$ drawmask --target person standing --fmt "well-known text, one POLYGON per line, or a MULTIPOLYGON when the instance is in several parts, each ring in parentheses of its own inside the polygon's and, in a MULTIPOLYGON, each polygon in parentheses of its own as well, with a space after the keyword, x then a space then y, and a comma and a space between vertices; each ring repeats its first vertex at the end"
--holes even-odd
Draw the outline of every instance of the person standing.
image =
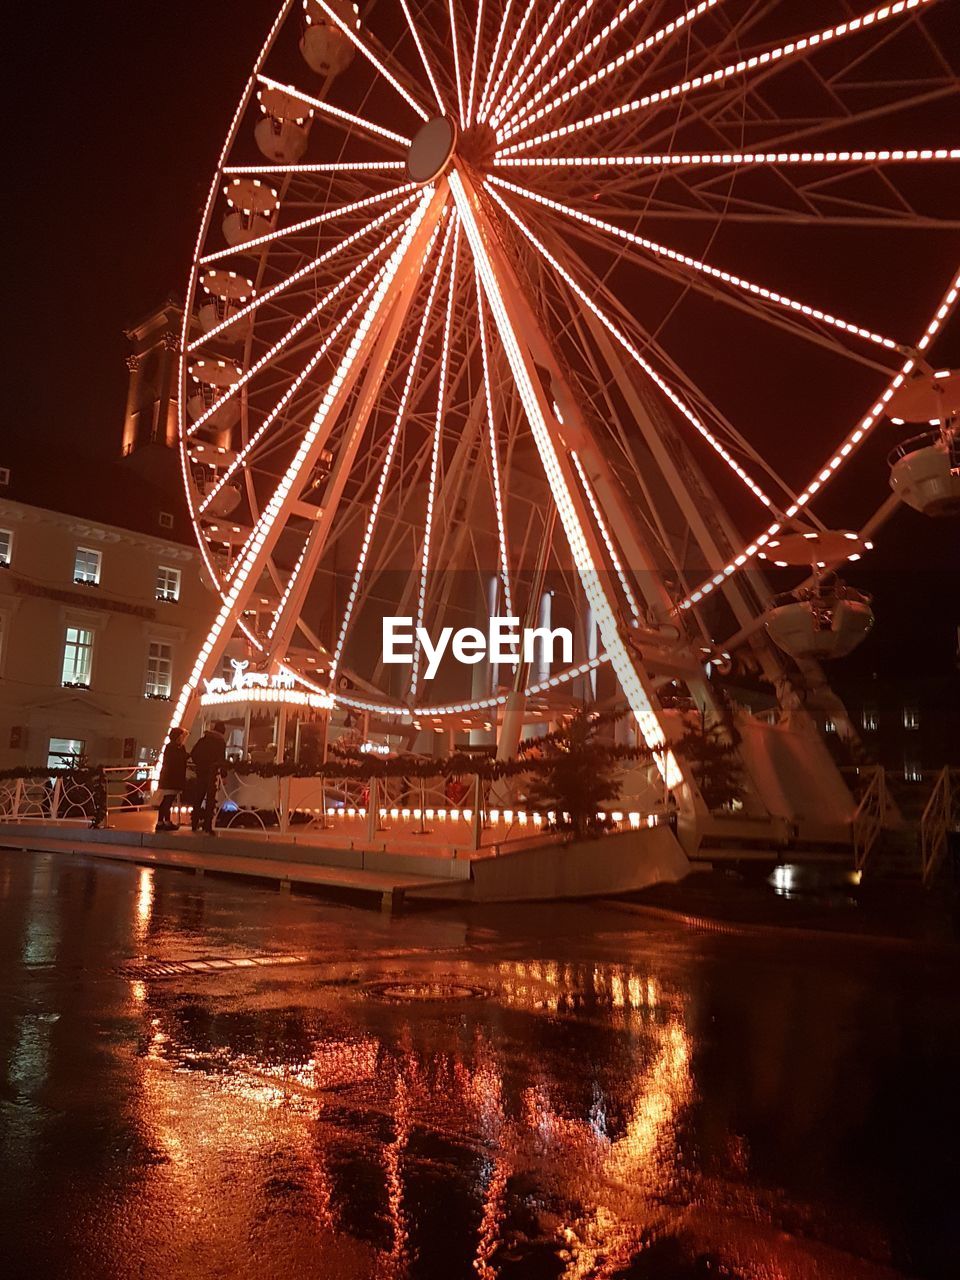
POLYGON ((197 740, 190 753, 196 772, 196 790, 191 819, 192 831, 197 832, 202 828, 207 834, 214 834, 213 825, 216 810, 217 788, 221 770, 226 758, 226 725, 219 720, 197 740))
POLYGON ((158 787, 162 795, 155 831, 159 832, 176 830, 179 826, 171 821, 171 811, 174 800, 186 790, 188 753, 185 744, 186 730, 179 727, 171 729, 168 741, 163 751, 158 787))

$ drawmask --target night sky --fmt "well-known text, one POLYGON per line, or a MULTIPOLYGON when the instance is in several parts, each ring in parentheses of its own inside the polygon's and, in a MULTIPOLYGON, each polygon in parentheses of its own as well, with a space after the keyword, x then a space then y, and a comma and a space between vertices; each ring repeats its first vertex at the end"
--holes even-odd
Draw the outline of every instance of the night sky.
MULTIPOLYGON (((64 458, 73 449, 114 458, 118 451, 126 381, 124 330, 171 293, 182 294, 202 204, 222 139, 245 77, 276 8, 276 0, 101 0, 93 7, 58 2, 16 6, 16 17, 6 22, 12 74, 6 117, 8 209, 13 215, 13 234, 7 239, 7 377, 2 464, 38 447, 64 458)), ((950 620, 960 596, 958 521, 931 522, 907 510, 890 523, 879 541, 879 553, 860 580, 878 592, 891 625, 887 640, 901 653, 918 625, 931 637, 941 660, 950 661, 950 620)), ((960 350, 940 354, 944 362, 960 364, 960 350)))

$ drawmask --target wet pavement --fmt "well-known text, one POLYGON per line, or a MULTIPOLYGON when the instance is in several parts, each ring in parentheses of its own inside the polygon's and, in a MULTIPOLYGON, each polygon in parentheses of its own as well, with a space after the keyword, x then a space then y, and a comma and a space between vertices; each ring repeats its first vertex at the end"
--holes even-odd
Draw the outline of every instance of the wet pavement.
POLYGON ((402 1280, 743 1277, 757 1280, 959 1274, 960 1054, 956 972, 940 952, 812 940, 714 936, 600 903, 387 916, 229 881, 45 854, 0 853, 0 1275, 39 1278, 402 1280))

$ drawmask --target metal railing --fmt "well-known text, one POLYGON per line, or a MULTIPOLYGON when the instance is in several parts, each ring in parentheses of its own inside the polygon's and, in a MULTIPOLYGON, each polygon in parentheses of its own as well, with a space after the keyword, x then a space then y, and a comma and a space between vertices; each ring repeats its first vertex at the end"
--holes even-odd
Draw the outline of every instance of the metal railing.
POLYGON ((921 873, 924 886, 930 883, 937 868, 947 851, 950 832, 960 829, 960 770, 944 767, 938 775, 922 815, 920 823, 921 873))
POLYGON ((151 798, 150 765, 139 763, 134 765, 108 766, 103 769, 107 791, 107 812, 111 815, 122 813, 133 813, 156 807, 157 801, 151 798))
POLYGON ((852 839, 855 870, 863 870, 885 825, 890 806, 885 771, 881 766, 874 766, 872 777, 860 800, 852 821, 852 839))
POLYGON ((27 777, 7 778, 0 781, 0 821, 24 823, 52 823, 89 826, 98 819, 101 797, 98 793, 98 784, 85 772, 77 775, 66 774, 53 777, 27 777))

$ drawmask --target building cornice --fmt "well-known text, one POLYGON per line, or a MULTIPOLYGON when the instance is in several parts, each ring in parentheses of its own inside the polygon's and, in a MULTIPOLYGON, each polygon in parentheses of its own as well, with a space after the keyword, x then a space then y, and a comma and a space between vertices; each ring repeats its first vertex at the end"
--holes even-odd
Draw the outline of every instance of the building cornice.
POLYGON ((199 560, 198 550, 187 545, 116 526, 8 499, 0 499, 0 521, 10 521, 22 524, 35 523, 49 523, 64 529, 75 536, 99 541, 104 543, 123 544, 153 550, 171 559, 183 562, 199 560))

